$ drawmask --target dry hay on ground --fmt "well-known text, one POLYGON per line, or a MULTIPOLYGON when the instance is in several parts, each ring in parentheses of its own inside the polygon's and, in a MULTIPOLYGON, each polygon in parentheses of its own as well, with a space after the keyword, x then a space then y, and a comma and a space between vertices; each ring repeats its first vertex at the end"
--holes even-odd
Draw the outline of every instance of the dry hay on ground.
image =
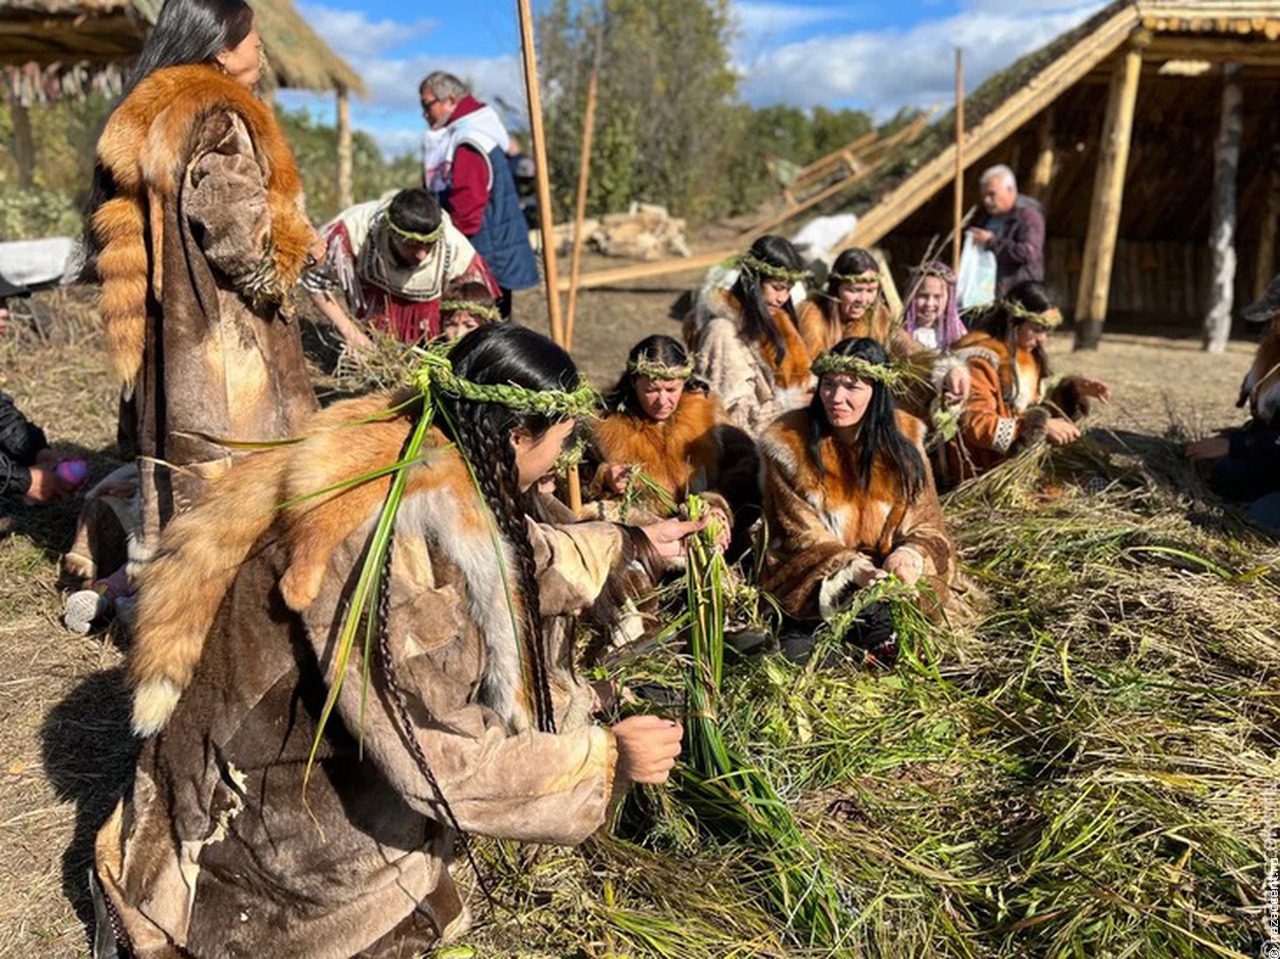
MULTIPOLYGON (((1099 417, 1117 430, 1116 450, 1069 458, 1049 499, 979 490, 948 508, 969 569, 990 597, 986 615, 965 634, 923 634, 923 657, 892 675, 804 673, 776 661, 730 676, 729 734, 755 756, 843 876, 842 895, 859 917, 852 942, 870 955, 1057 955, 1077 943, 1084 955, 1196 955, 1255 952, 1261 916, 1263 782, 1276 780, 1277 591, 1274 544, 1257 539, 1205 499, 1163 435, 1173 423, 1198 434, 1240 419, 1231 404, 1251 347, 1233 343, 1228 357, 1209 357, 1177 342, 1114 336, 1099 353, 1060 357, 1063 370, 1085 365, 1111 380, 1121 399, 1099 417), (1112 484, 1095 496, 1081 493, 1077 480, 1097 476, 1112 484)), ((6 514, 0 536, 0 682, 4 692, 0 738, 0 957, 86 956, 84 882, 92 835, 129 773, 132 756, 119 652, 104 638, 75 638, 59 628, 56 557, 71 535, 71 506, 6 514)), ((477 956, 798 955, 778 921, 755 906, 735 849, 709 843, 672 805, 633 809, 628 839, 601 839, 580 850, 534 850, 487 842, 484 867, 507 889, 497 915, 478 907, 477 956)), ((50 342, 7 339, 0 347, 3 384, 60 445, 87 453, 100 476, 112 462, 116 398, 89 320, 79 316, 50 342)), ((614 378, 630 345, 650 332, 673 332, 667 291, 584 296, 576 351, 597 383, 614 378)))

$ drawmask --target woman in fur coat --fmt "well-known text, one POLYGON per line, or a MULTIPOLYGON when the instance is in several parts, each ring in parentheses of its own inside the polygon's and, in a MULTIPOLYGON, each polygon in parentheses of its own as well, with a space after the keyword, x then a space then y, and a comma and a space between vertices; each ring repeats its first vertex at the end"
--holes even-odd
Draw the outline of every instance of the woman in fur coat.
POLYGON ((952 356, 967 366, 971 381, 970 393, 960 409, 957 432, 939 447, 939 481, 946 487, 981 474, 1043 439, 1054 445, 1067 445, 1081 435, 1074 421, 1088 414, 1091 399, 1110 401, 1111 389, 1099 379, 1070 375, 1051 387, 1049 363, 1044 346, 1052 330, 1061 324, 1062 317, 1039 282, 1026 280, 995 303, 988 314, 975 322, 976 329, 953 344, 952 356))
POLYGON ((692 376, 692 364, 683 346, 670 336, 654 335, 643 340, 630 351, 625 372, 604 400, 605 411, 592 428, 600 464, 588 489, 593 499, 616 502, 632 490, 646 507, 662 515, 662 508, 631 475, 639 468, 678 506, 691 493, 702 494, 724 513, 738 546, 746 545, 747 530, 760 515, 759 459, 754 441, 740 429, 728 423, 718 403, 692 376))
MULTIPOLYGON (((776 598, 784 612, 803 626, 797 649, 789 649, 784 632, 783 650, 797 659, 808 655, 813 627, 834 617, 862 589, 892 574, 909 585, 926 584, 936 603, 947 601, 956 562, 922 445, 925 428, 920 421, 894 408, 890 389, 896 376, 881 345, 870 338, 846 339, 814 362, 814 372, 819 378, 817 392, 809 407, 782 416, 760 439, 765 468, 765 514, 768 536, 762 587, 776 598)), ((855 642, 892 659, 894 638, 886 610, 872 606, 855 629, 855 642)))
POLYGON ((730 422, 753 436, 760 434, 779 414, 806 402, 812 387, 809 369, 811 358, 800 332, 791 289, 810 275, 793 245, 782 237, 768 235, 759 238, 738 262, 738 275, 730 290, 711 289, 697 307, 695 338, 698 376, 706 381, 726 412, 730 422))
POLYGON ((549 526, 531 515, 530 488, 552 467, 578 416, 594 401, 565 351, 525 328, 492 325, 473 332, 419 374, 420 396, 377 394, 332 405, 308 422, 304 439, 240 459, 195 508, 173 520, 142 580, 130 664, 134 730, 146 738, 133 785, 96 839, 96 872, 115 928, 137 959, 243 956, 306 959, 414 956, 466 929, 468 912, 448 870, 456 845, 469 832, 528 842, 579 843, 603 824, 612 801, 632 782, 664 782, 679 750, 680 725, 654 716, 633 716, 609 728, 592 724, 593 692, 547 649, 545 621, 595 604, 615 570, 663 562, 698 525, 672 520, 643 530, 602 523, 549 526), (374 544, 390 481, 367 474, 400 461, 428 410, 433 414, 417 454, 406 461, 404 496, 391 522, 386 558, 369 564, 383 574, 368 612, 373 644, 367 648, 363 623, 346 659, 339 643, 374 544))
POLYGON ((851 247, 840 254, 833 265, 823 295, 817 300, 807 301, 800 311, 800 331, 811 354, 814 358, 845 339, 867 337, 874 339, 895 357, 903 358, 919 351, 920 347, 905 334, 895 320, 883 290, 879 263, 868 250, 851 247))
POLYGON ((124 388, 120 435, 140 466, 144 543, 152 549, 162 526, 194 501, 208 481, 229 466, 229 451, 213 439, 268 440, 290 436, 316 407, 297 326, 287 315, 287 296, 311 258, 315 234, 303 210, 302 183, 294 156, 271 108, 252 94, 261 73, 261 44, 252 9, 242 0, 167 0, 141 53, 133 78, 99 137, 88 233, 91 267, 102 284, 100 301, 110 361, 124 388))

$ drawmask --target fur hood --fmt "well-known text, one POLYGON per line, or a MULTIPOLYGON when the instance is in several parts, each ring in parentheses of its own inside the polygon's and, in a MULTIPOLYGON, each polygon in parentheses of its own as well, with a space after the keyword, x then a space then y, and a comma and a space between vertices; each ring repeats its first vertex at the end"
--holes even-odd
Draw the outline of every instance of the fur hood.
MULTIPOLYGON (((130 653, 129 678, 135 689, 133 722, 136 733, 149 736, 164 726, 192 677, 217 612, 242 564, 272 527, 288 548, 289 562, 278 586, 285 603, 293 612, 305 612, 319 597, 331 558, 347 538, 373 520, 390 484, 387 478, 295 503, 281 512, 278 506, 397 461, 418 408, 412 405, 391 418, 371 419, 388 411, 388 396, 376 394, 332 406, 315 416, 305 441, 253 454, 235 465, 194 509, 175 518, 165 532, 159 556, 147 566, 140 585, 134 643, 130 653)), ((492 547, 483 506, 463 462, 438 431, 432 430, 423 449, 430 462, 410 470, 399 522, 412 522, 433 504, 448 503, 447 510, 433 510, 451 527, 445 554, 462 551, 481 541, 491 557, 492 547)), ((499 619, 511 622, 504 603, 498 603, 499 619)), ((458 565, 469 573, 466 557, 458 565)))
POLYGON ((679 499, 691 486, 700 472, 704 482, 717 465, 719 450, 714 429, 723 421, 717 401, 708 395, 685 392, 671 418, 661 423, 627 412, 618 412, 596 421, 593 428, 604 462, 619 464, 641 463, 652 478, 679 499))
POLYGON ((266 186, 271 225, 266 274, 256 285, 263 298, 280 303, 309 261, 314 234, 303 210, 302 180, 295 159, 270 107, 215 69, 203 64, 164 68, 147 77, 114 109, 97 144, 97 162, 109 176, 110 195, 94 213, 90 225, 101 250, 95 267, 102 284, 101 307, 112 366, 126 385, 134 382, 141 367, 148 295, 157 303, 161 298, 165 206, 179 202, 186 171, 200 148, 206 122, 218 114, 231 115, 244 124, 253 143, 266 186))

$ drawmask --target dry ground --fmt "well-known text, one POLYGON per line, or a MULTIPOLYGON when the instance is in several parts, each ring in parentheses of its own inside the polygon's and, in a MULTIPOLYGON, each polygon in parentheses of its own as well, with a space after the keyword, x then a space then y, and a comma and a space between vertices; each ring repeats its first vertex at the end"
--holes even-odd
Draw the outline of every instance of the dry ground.
MULTIPOLYGON (((69 541, 75 504, 38 510, 6 507, 0 525, 0 957, 67 957, 87 955, 84 879, 94 833, 128 775, 135 748, 128 734, 120 652, 108 639, 75 637, 61 628, 56 558, 69 541)), ((1097 420, 1124 430, 1162 434, 1175 422, 1195 436, 1241 420, 1232 402, 1253 346, 1234 341, 1225 357, 1202 354, 1194 341, 1120 334, 1111 335, 1097 354, 1071 355, 1061 343, 1060 369, 1088 369, 1113 383, 1118 399, 1097 420)), ((39 306, 56 321, 51 343, 11 333, 0 342, 0 387, 12 394, 60 449, 77 451, 91 460, 96 478, 112 463, 116 398, 90 316, 72 295, 43 296, 39 306)), ((679 333, 667 312, 683 285, 663 281, 642 290, 585 292, 581 301, 575 352, 589 376, 601 384, 617 375, 628 347, 649 332, 679 333)), ((518 314, 545 329, 545 317, 534 294, 517 299, 518 314)))

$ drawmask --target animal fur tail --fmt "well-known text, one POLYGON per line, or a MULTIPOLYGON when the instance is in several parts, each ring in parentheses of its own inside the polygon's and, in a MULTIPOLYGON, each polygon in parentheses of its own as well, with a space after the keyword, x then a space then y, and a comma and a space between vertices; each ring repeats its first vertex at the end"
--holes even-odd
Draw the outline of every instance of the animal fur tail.
POLYGON ((261 452, 243 460, 210 488, 208 496, 196 508, 175 518, 166 528, 159 553, 147 564, 140 582, 134 642, 130 654, 129 677, 134 689, 132 724, 135 734, 143 738, 155 734, 166 725, 201 656, 205 639, 229 587, 253 545, 271 526, 281 499, 282 478, 288 455, 288 447, 261 452))

